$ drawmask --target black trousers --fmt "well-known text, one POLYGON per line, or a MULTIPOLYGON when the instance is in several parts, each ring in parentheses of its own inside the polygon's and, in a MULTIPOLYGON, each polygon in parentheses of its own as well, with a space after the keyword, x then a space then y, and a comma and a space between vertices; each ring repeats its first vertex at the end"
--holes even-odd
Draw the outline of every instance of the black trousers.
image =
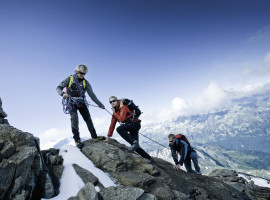
POLYGON ((80 113, 87 125, 87 126, 92 138, 97 138, 96 130, 95 130, 90 114, 88 109, 86 105, 84 104, 83 103, 81 107, 77 107, 75 106, 70 112, 70 114, 71 126, 74 140, 76 141, 80 140, 79 126, 78 111, 77 113, 78 109, 80 113))
MULTIPOLYGON (((130 144, 131 144, 131 146, 136 139, 139 144, 139 130, 141 127, 140 122, 130 122, 132 123, 124 124, 121 125, 116 129, 120 136, 124 139, 130 144)), ((136 151, 138 154, 147 159, 149 159, 152 157, 147 153, 140 147, 136 151)))

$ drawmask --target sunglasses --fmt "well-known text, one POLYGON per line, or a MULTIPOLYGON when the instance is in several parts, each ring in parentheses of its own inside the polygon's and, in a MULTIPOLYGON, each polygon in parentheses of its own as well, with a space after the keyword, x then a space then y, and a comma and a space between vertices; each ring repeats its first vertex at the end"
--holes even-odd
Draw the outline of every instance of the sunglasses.
POLYGON ((118 101, 116 100, 111 100, 113 101, 108 101, 111 103, 118 101))
POLYGON ((174 140, 169 140, 169 143, 173 143, 174 140))
POLYGON ((87 73, 78 72, 82 75, 85 75, 87 73))

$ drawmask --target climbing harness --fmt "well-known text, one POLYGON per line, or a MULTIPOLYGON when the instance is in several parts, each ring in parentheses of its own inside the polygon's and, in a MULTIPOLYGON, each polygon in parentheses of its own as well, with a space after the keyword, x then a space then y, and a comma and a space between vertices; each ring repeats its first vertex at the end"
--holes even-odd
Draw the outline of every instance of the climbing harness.
MULTIPOLYGON (((79 92, 80 96, 81 97, 71 97, 69 94, 68 98, 65 99, 65 98, 62 99, 63 111, 65 114, 69 114, 71 110, 75 107, 83 107, 81 106, 86 105, 88 108, 90 104, 91 105, 86 99, 85 94, 85 92, 81 87, 76 76, 76 74, 72 76, 70 76, 70 80, 68 88, 71 87, 72 82, 74 82, 78 92, 79 92)), ((85 80, 82 81, 84 81, 83 83, 84 89, 85 87, 85 80)))

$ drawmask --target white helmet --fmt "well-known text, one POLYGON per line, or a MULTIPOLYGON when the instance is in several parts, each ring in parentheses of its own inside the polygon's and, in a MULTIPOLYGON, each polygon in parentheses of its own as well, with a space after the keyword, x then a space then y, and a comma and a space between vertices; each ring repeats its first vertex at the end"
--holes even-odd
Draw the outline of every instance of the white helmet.
POLYGON ((75 71, 75 73, 77 73, 81 72, 86 74, 88 71, 87 66, 83 64, 79 64, 81 65, 76 66, 75 71))

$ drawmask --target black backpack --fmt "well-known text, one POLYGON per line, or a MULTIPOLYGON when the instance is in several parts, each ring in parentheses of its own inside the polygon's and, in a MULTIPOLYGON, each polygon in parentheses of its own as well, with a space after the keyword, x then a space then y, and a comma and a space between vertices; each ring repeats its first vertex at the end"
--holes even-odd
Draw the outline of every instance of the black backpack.
POLYGON ((123 104, 127 106, 133 113, 134 115, 133 119, 135 119, 139 118, 139 117, 142 113, 140 109, 139 110, 138 106, 136 106, 132 100, 127 99, 123 99, 123 104))

